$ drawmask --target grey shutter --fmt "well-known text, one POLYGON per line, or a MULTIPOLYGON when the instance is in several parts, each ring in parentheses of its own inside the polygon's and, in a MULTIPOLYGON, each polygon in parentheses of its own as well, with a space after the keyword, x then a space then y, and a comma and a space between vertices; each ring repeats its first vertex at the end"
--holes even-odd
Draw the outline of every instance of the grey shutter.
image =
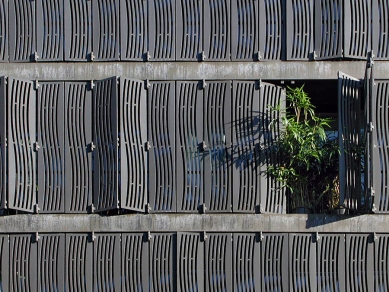
POLYGON ((259 166, 258 148, 261 131, 260 116, 260 94, 259 81, 233 81, 232 118, 232 162, 231 160, 232 167, 233 187, 232 191, 233 201, 232 207, 234 212, 249 212, 254 213, 257 205, 259 205, 259 200, 261 176, 259 166))
POLYGON ((92 92, 89 85, 85 82, 65 82, 65 138, 65 173, 66 181, 65 190, 66 194, 65 201, 65 213, 86 213, 89 207, 92 203, 92 153, 91 149, 92 135, 92 92))
POLYGON ((295 1, 286 1, 286 26, 287 30, 286 45, 286 56, 287 60, 307 60, 313 57, 314 20, 314 8, 315 0, 297 0, 295 1))
POLYGON ((127 79, 122 78, 120 81, 119 121, 120 131, 120 184, 121 208, 144 212, 147 199, 148 184, 147 171, 148 150, 147 143, 147 96, 143 81, 127 79))
POLYGON ((374 282, 374 240, 372 235, 366 234, 346 234, 346 263, 347 261, 346 270, 346 291, 374 291, 374 282))
POLYGON ((176 44, 175 39, 176 19, 175 9, 176 7, 175 0, 148 0, 148 4, 149 14, 148 18, 149 22, 149 46, 151 59, 152 61, 175 60, 175 50, 176 44))
POLYGON ((37 175, 36 166, 36 152, 34 151, 36 139, 36 92, 34 88, 33 82, 20 80, 12 78, 8 78, 7 116, 8 116, 7 126, 8 162, 8 208, 29 212, 33 212, 37 201, 36 194, 36 179, 37 175))
POLYGON ((203 136, 203 107, 204 109, 203 99, 204 92, 201 82, 193 81, 177 81, 176 86, 176 163, 177 185, 177 209, 181 212, 196 212, 204 201, 204 159, 205 153, 202 148, 203 136))
POLYGON ((101 211, 115 209, 119 208, 118 185, 118 124, 117 120, 118 86, 116 77, 106 79, 96 82, 93 91, 93 123, 94 127, 93 136, 93 141, 96 148, 93 152, 93 182, 94 188, 93 203, 97 212, 101 211))
POLYGON ((370 149, 370 158, 368 162, 370 172, 368 174, 371 180, 370 186, 374 192, 373 203, 372 207, 374 212, 379 213, 389 213, 389 192, 388 187, 389 174, 388 139, 387 135, 389 130, 387 121, 387 117, 389 108, 388 100, 389 96, 389 80, 378 80, 376 81, 372 81, 375 85, 373 89, 373 94, 371 98, 371 103, 369 109, 371 116, 369 120, 374 127, 370 133, 371 137, 366 144, 370 149))
POLYGON ((172 233, 151 233, 149 257, 150 258, 149 271, 149 290, 147 290, 151 292, 162 291, 175 291, 176 277, 176 257, 175 259, 176 251, 176 234, 172 233))
POLYGON ((316 60, 339 58, 343 57, 343 22, 344 24, 343 15, 343 0, 335 0, 331 1, 325 0, 316 1, 315 10, 315 55, 316 60))
POLYGON ((37 52, 39 59, 37 60, 46 61, 64 61, 64 56, 63 44, 64 38, 64 29, 66 16, 64 14, 64 1, 58 0, 36 0, 37 22, 37 52))
POLYGON ((231 212, 231 184, 232 180, 231 161, 231 148, 232 141, 231 137, 232 131, 231 118, 231 81, 207 81, 204 91, 204 142, 206 146, 206 151, 204 159, 204 197, 207 210, 211 212, 231 212))
POLYGON ((344 57, 346 57, 365 60, 367 57, 371 49, 372 32, 371 5, 372 1, 368 0, 345 0, 344 4, 344 8, 347 13, 345 13, 344 26, 344 57))
POLYGON ((261 284, 262 280, 260 277, 261 273, 260 268, 260 259, 261 251, 260 234, 252 233, 233 233, 233 257, 234 285, 234 291, 261 291, 261 284))
POLYGON ((78 234, 66 233, 66 249, 65 247, 66 255, 66 270, 65 274, 66 280, 66 291, 92 291, 92 280, 93 258, 93 245, 90 234, 78 234))
POLYGON ((49 291, 55 287, 55 291, 65 291, 65 234, 52 234, 39 234, 38 249, 38 270, 37 275, 38 281, 38 291, 49 291))
POLYGON ((35 236, 28 234, 17 234, 13 235, 10 235, 10 247, 9 270, 9 292, 26 291, 37 291, 37 278, 38 274, 37 272, 38 268, 37 261, 37 244, 35 236))
POLYGON ((148 122, 150 147, 149 158, 149 182, 150 206, 153 211, 171 212, 176 210, 175 173, 175 88, 174 82, 152 82, 148 90, 148 122))
POLYGON ((205 291, 213 292, 222 291, 233 291, 233 278, 232 271, 233 263, 232 254, 233 256, 232 247, 232 233, 208 233, 205 242, 205 291))
POLYGON ((341 234, 319 234, 320 237, 317 243, 317 257, 316 262, 317 284, 318 290, 319 292, 330 291, 338 292, 345 291, 345 285, 346 281, 345 276, 346 263, 345 258, 345 235, 341 234))
POLYGON ((7 180, 6 182, 7 163, 6 140, 7 136, 6 132, 7 128, 7 119, 8 115, 7 104, 7 81, 6 77, 0 77, 0 208, 3 209, 7 207, 7 180))
POLYGON ((4 0, 0 1, 0 62, 8 62, 9 58, 8 54, 9 38, 9 17, 8 2, 7 0, 4 0))
POLYGON ((231 58, 233 61, 242 60, 258 60, 258 52, 259 44, 258 46, 259 28, 258 24, 259 18, 258 1, 254 0, 239 0, 235 1, 231 1, 231 58))
POLYGON ((260 59, 265 60, 280 60, 284 58, 285 34, 284 22, 285 18, 285 9, 284 11, 285 0, 259 0, 259 43, 260 59))
POLYGON ((114 61, 119 60, 120 33, 119 4, 119 0, 99 0, 97 1, 92 1, 93 36, 93 48, 94 60, 99 61, 114 61))
POLYGON ((260 152, 259 161, 261 185, 260 194, 260 213, 275 213, 282 214, 286 213, 286 205, 285 188, 281 188, 281 184, 271 177, 267 177, 266 172, 268 165, 279 163, 279 157, 275 156, 273 151, 271 149, 280 129, 280 124, 275 123, 273 122, 280 119, 279 112, 272 111, 271 107, 275 108, 279 106, 281 109, 286 107, 286 94, 284 88, 267 83, 261 82, 260 85, 260 102, 259 121, 260 141, 258 146, 257 144, 257 151, 260 152))
POLYGON ((121 291, 121 259, 122 257, 120 245, 121 235, 120 233, 115 233, 111 234, 107 233, 95 234, 93 245, 93 275, 94 291, 121 291))
POLYGON ((226 0, 205 0, 204 3, 204 48, 205 56, 207 60, 215 61, 219 60, 224 61, 230 61, 230 55, 231 26, 230 11, 230 1, 226 0))
POLYGON ((74 0, 70 1, 64 1, 64 9, 66 18, 66 22, 64 30, 65 37, 64 48, 64 57, 65 61, 87 61, 90 56, 89 55, 92 49, 92 2, 88 0, 74 0))
POLYGON ((148 10, 147 1, 143 0, 120 0, 121 42, 121 60, 136 60, 140 61, 145 58, 145 54, 148 49, 148 10))
POLYGON ((264 234, 261 243, 261 275, 260 279, 262 279, 262 291, 289 291, 288 280, 289 269, 288 264, 289 255, 288 246, 288 234, 264 234))
POLYGON ((387 264, 389 261, 389 253, 388 255, 389 247, 389 238, 388 234, 378 234, 374 246, 374 286, 374 291, 385 291, 389 289, 388 268, 387 264))
POLYGON ((2 276, 0 280, 0 290, 3 291, 9 291, 9 270, 10 264, 9 243, 9 235, 0 235, 0 263, 1 267, 0 268, 1 276, 2 276))
POLYGON ((375 54, 377 60, 389 60, 389 37, 388 39, 389 31, 389 1, 372 1, 372 24, 373 28, 372 39, 372 47, 375 54))
POLYGON ((40 148, 37 154, 38 178, 38 184, 37 188, 38 196, 38 204, 42 213, 63 213, 65 204, 65 174, 64 113, 64 82, 49 83, 49 82, 40 83, 38 90, 37 131, 37 142, 40 148))
POLYGON ((36 1, 24 0, 9 0, 9 42, 10 62, 27 62, 34 59, 34 54, 36 51, 36 16, 35 12, 36 6, 36 1))
POLYGON ((316 269, 316 257, 317 241, 315 242, 312 234, 289 234, 289 269, 290 285, 291 291, 317 291, 316 286, 317 288, 316 277, 317 276, 316 269))
POLYGON ((362 143, 361 127, 364 125, 362 118, 361 105, 362 94, 360 81, 343 73, 339 72, 338 97, 339 103, 338 107, 339 113, 339 144, 341 152, 339 164, 339 169, 340 189, 341 199, 340 203, 344 203, 346 207, 355 210, 359 209, 362 204, 362 191, 361 156, 355 154, 355 150, 361 147, 362 143))
POLYGON ((148 234, 136 233, 135 234, 123 233, 121 242, 122 248, 122 291, 148 291, 149 269, 149 245, 148 234))
POLYGON ((177 235, 177 292, 196 291, 201 292, 205 291, 204 282, 204 236, 199 233, 179 232, 177 235))
POLYGON ((177 50, 176 55, 176 60, 182 60, 186 61, 191 60, 197 61, 202 59, 201 53, 203 52, 203 1, 191 0, 176 0, 176 12, 177 22, 176 31, 176 46, 177 50))

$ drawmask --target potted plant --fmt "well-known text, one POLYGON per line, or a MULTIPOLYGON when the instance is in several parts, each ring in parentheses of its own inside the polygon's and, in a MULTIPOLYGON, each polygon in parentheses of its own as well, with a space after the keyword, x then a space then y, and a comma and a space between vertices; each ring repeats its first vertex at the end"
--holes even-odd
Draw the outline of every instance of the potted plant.
POLYGON ((279 128, 278 136, 276 137, 268 150, 279 159, 274 163, 270 163, 267 169, 267 175, 280 182, 281 188, 287 188, 289 209, 294 210, 299 213, 307 213, 330 209, 329 202, 323 204, 323 200, 330 200, 336 193, 338 173, 339 149, 336 135, 329 134, 325 131, 330 130, 330 119, 319 117, 315 112, 315 108, 303 87, 292 88, 288 87, 286 97, 287 109, 275 108, 271 109, 279 112, 279 119, 271 122, 279 128))

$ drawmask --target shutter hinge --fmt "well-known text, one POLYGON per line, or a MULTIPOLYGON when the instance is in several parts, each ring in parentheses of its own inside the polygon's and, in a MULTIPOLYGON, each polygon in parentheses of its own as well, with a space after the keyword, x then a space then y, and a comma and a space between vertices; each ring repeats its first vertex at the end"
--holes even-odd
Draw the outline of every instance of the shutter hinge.
POLYGON ((371 211, 374 213, 376 212, 376 208, 374 203, 373 202, 371 211))
POLYGON ((313 242, 316 243, 320 240, 320 237, 318 232, 315 232, 313 235, 313 242))
POLYGON ((373 187, 370 187, 368 190, 370 197, 374 197, 375 195, 375 191, 373 187))
POLYGON ((253 57, 254 61, 260 61, 262 58, 260 51, 256 51, 258 52, 255 52, 253 57))
POLYGON ((93 62, 95 60, 95 56, 93 52, 93 50, 89 55, 89 61, 93 62))
POLYGON ((4 205, 5 208, 8 208, 8 202, 9 201, 5 200, 4 205))
POLYGON ((96 238, 95 233, 93 230, 91 233, 91 241, 94 242, 96 238))
POLYGON ((146 142, 145 143, 145 151, 149 151, 151 149, 151 145, 149 141, 148 141, 146 142))
POLYGON ((96 146, 93 142, 93 140, 90 144, 90 152, 91 152, 95 151, 93 150, 96 149, 96 146))
POLYGON ((147 233, 147 241, 151 241, 152 237, 151 233, 149 230, 147 233))
POLYGON ((145 81, 145 88, 146 90, 151 87, 151 84, 149 80, 147 78, 145 81))
POLYGON ((260 204, 259 204, 255 206, 255 214, 261 214, 263 211, 263 209, 262 209, 260 204))
POLYGON ((34 60, 35 62, 38 61, 39 57, 38 53, 36 52, 35 51, 32 55, 33 62, 34 60))
POLYGON ((205 152, 207 148, 207 146, 205 142, 206 141, 201 141, 203 142, 199 143, 198 148, 199 152, 205 152))
POLYGON ((37 81, 39 80, 35 80, 34 83, 34 89, 37 90, 40 86, 39 82, 37 81))
POLYGON ((367 126, 367 132, 369 132, 369 133, 373 132, 374 128, 374 126, 372 122, 369 122, 367 126))
POLYGON ((33 151, 36 152, 40 149, 40 146, 38 142, 34 142, 33 145, 33 151))
POLYGON ((204 78, 201 83, 202 86, 200 87, 203 89, 207 87, 207 84, 204 78))
POLYGON ((148 50, 145 54, 144 52, 144 60, 146 61, 150 61, 151 59, 151 55, 149 51, 148 50))
POLYGON ((263 232, 261 230, 260 232, 256 234, 257 240, 257 242, 262 242, 264 238, 263 232))
POLYGON ((94 204, 92 203, 89 207, 90 213, 93 214, 94 214, 96 209, 95 208, 94 204))
POLYGON ((39 214, 40 209, 38 205, 39 204, 35 204, 34 207, 34 213, 39 214))
POLYGON ((39 233, 37 232, 35 232, 35 242, 38 242, 40 239, 39 233))
POLYGON ((95 85, 94 81, 92 79, 89 84, 90 90, 94 90, 93 89, 95 85))
POLYGON ((310 58, 308 59, 312 60, 316 60, 317 59, 317 55, 316 51, 314 51, 310 53, 310 58))
POLYGON ((205 53, 203 50, 199 55, 199 61, 205 61, 206 57, 205 53))
POLYGON ((370 51, 368 54, 367 64, 367 68, 372 68, 374 64, 374 59, 375 55, 374 55, 373 51, 370 51))
POLYGON ((151 209, 150 204, 148 203, 146 204, 145 205, 145 213, 148 214, 150 213, 151 209))
POLYGON ((205 203, 201 204, 199 207, 199 211, 201 214, 205 214, 207 210, 206 205, 205 203))
POLYGON ((370 234, 371 240, 371 242, 376 242, 374 241, 378 240, 378 237, 376 233, 377 232, 372 232, 374 233, 370 234))
POLYGON ((202 241, 206 241, 208 238, 206 231, 203 231, 201 234, 201 239, 202 241))

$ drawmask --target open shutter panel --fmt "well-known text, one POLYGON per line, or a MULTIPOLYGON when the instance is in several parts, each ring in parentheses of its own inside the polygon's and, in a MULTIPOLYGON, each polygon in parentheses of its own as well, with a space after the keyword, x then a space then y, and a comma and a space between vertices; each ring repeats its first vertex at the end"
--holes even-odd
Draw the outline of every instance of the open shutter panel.
POLYGON ((174 82, 164 82, 152 82, 148 90, 148 121, 150 150, 149 155, 149 188, 151 210, 158 212, 174 212, 176 208, 175 177, 175 126, 176 122, 175 117, 175 86, 174 82))
POLYGON ((65 168, 64 125, 64 82, 40 83, 38 90, 38 106, 37 115, 38 119, 37 132, 37 142, 40 148, 37 153, 38 177, 38 184, 37 188, 38 194, 38 204, 42 213, 51 213, 64 212, 65 198, 65 168))
POLYGON ((36 0, 37 16, 37 53, 39 61, 64 61, 63 47, 65 19, 69 19, 70 17, 64 15, 64 1, 58 0, 36 0))
POLYGON ((232 180, 231 163, 231 134, 232 130, 231 119, 231 81, 206 81, 206 85, 204 91, 204 139, 205 150, 204 165, 204 197, 207 210, 211 212, 231 212, 231 184, 232 180))
POLYGON ((6 132, 6 123, 8 115, 6 99, 7 99, 7 79, 4 77, 0 77, 0 208, 3 209, 7 207, 7 196, 6 192, 7 188, 6 175, 7 168, 6 149, 6 137, 7 139, 6 132))
POLYGON ((64 27, 65 40, 64 45, 64 55, 65 61, 87 61, 90 57, 89 55, 92 49, 92 14, 91 1, 87 0, 73 0, 71 1, 64 1, 64 7, 66 19, 66 23, 64 27))
POLYGON ((279 160, 279 157, 275 156, 271 148, 278 134, 280 125, 273 122, 280 119, 279 113, 271 109, 271 107, 275 108, 279 106, 282 108, 286 108, 285 100, 286 96, 284 88, 267 83, 261 82, 260 85, 260 96, 259 125, 258 129, 260 137, 259 143, 257 145, 258 159, 260 181, 260 213, 286 213, 286 205, 285 188, 281 188, 281 184, 274 179, 266 176, 267 166, 271 164, 277 164, 279 160))
POLYGON ((148 10, 147 1, 143 0, 120 0, 120 20, 121 24, 120 28, 121 36, 121 52, 120 54, 121 60, 135 60, 140 61, 145 60, 145 54, 147 50, 148 30, 148 10))
POLYGON ((258 60, 258 46, 259 28, 258 24, 259 18, 258 1, 254 0, 238 0, 236 1, 231 1, 231 59, 234 61, 246 60, 247 61, 258 60))
POLYGON ((361 130, 364 125, 361 110, 362 86, 361 81, 343 73, 339 72, 338 97, 339 103, 338 107, 339 111, 339 143, 341 152, 339 164, 339 169, 340 189, 341 199, 340 204, 344 204, 348 209, 357 210, 361 207, 362 201, 362 190, 361 155, 358 154, 362 145, 362 137, 361 130))
POLYGON ((340 58, 343 56, 343 0, 335 0, 331 1, 325 0, 320 0, 315 2, 315 58, 318 60, 340 58))
POLYGON ((8 163, 8 208, 29 212, 34 212, 37 200, 36 195, 36 179, 37 175, 36 166, 36 151, 38 148, 36 142, 36 93, 33 82, 9 78, 8 83, 7 116, 8 116, 7 127, 8 163))
POLYGON ((372 22, 373 27, 372 42, 372 47, 375 54, 377 60, 389 60, 389 37, 388 39, 389 31, 389 1, 372 1, 372 22))
POLYGON ((120 83, 120 103, 119 107, 120 141, 120 196, 121 208, 144 212, 147 198, 147 185, 148 181, 147 176, 148 145, 147 140, 147 96, 143 81, 121 78, 120 83))
POLYGON ((312 55, 313 51, 314 25, 314 0, 298 0, 294 1, 286 1, 286 50, 287 50, 286 55, 287 60, 307 60, 313 57, 312 55))
MULTIPOLYGON (((371 49, 372 30, 371 27, 371 3, 372 1, 368 0, 344 0, 344 8, 347 13, 345 13, 344 26, 344 57, 366 60, 368 53, 371 49)), ((374 2, 381 2, 379 1, 373 1, 374 2)))
POLYGON ((93 91, 93 123, 94 127, 93 136, 93 143, 92 148, 97 147, 93 150, 94 164, 94 175, 93 173, 94 194, 93 203, 97 212, 107 210, 119 208, 118 193, 118 127, 117 118, 118 114, 117 107, 117 100, 118 92, 117 77, 114 77, 96 82, 93 91))
POLYGON ((92 153, 91 149, 92 135, 92 92, 90 86, 87 82, 65 82, 65 89, 65 172, 66 181, 65 191, 66 195, 65 210, 66 213, 84 213, 88 212, 88 208, 92 202, 92 153))
POLYGON ((259 161, 258 153, 255 146, 259 143, 260 135, 260 94, 259 81, 233 81, 232 118, 232 138, 233 142, 231 151, 232 155, 232 161, 230 162, 232 166, 233 186, 233 202, 232 206, 234 212, 245 212, 254 213, 257 205, 259 205, 259 200, 261 175, 258 163, 259 161))
POLYGON ((176 15, 177 19, 176 34, 176 45, 177 51, 176 60, 193 61, 202 60, 203 44, 203 1, 193 0, 176 0, 176 4, 177 10, 176 15))
POLYGON ((203 101, 204 91, 202 87, 202 82, 194 81, 177 81, 176 86, 176 146, 176 164, 177 186, 177 209, 181 212, 197 212, 201 204, 204 204, 204 157, 205 153, 202 146, 203 138, 203 126, 204 122, 203 115, 203 101))
POLYGON ((9 56, 8 57, 9 33, 8 31, 9 27, 8 28, 9 19, 8 0, 1 0, 0 3, 0 62, 8 62, 9 56))

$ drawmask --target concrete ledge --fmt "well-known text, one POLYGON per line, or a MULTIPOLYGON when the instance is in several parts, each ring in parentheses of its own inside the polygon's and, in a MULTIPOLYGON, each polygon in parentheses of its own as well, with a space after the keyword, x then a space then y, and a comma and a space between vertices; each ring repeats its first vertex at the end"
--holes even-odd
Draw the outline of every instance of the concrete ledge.
POLYGON ((159 214, 143 215, 139 214, 110 216, 90 215, 73 215, 69 214, 53 215, 13 215, 0 217, 0 233, 60 232, 142 232, 146 231, 159 232, 190 231, 229 232, 306 232, 339 233, 389 233, 389 215, 363 215, 359 216, 337 215, 281 215, 263 214, 259 215, 249 214, 207 214, 203 215, 195 214, 159 214))
MULTIPOLYGON (((136 79, 165 80, 238 79, 291 80, 324 79, 337 79, 338 70, 360 79, 364 77, 366 61, 317 61, 313 62, 279 61, 271 62, 147 62, 106 62, 54 63, 2 63, 0 67, 0 76, 9 76, 31 80, 37 79, 42 81, 55 80, 97 80, 115 76, 123 76, 136 79)), ((375 61, 374 68, 374 75, 376 79, 389 79, 389 61, 375 61)))

